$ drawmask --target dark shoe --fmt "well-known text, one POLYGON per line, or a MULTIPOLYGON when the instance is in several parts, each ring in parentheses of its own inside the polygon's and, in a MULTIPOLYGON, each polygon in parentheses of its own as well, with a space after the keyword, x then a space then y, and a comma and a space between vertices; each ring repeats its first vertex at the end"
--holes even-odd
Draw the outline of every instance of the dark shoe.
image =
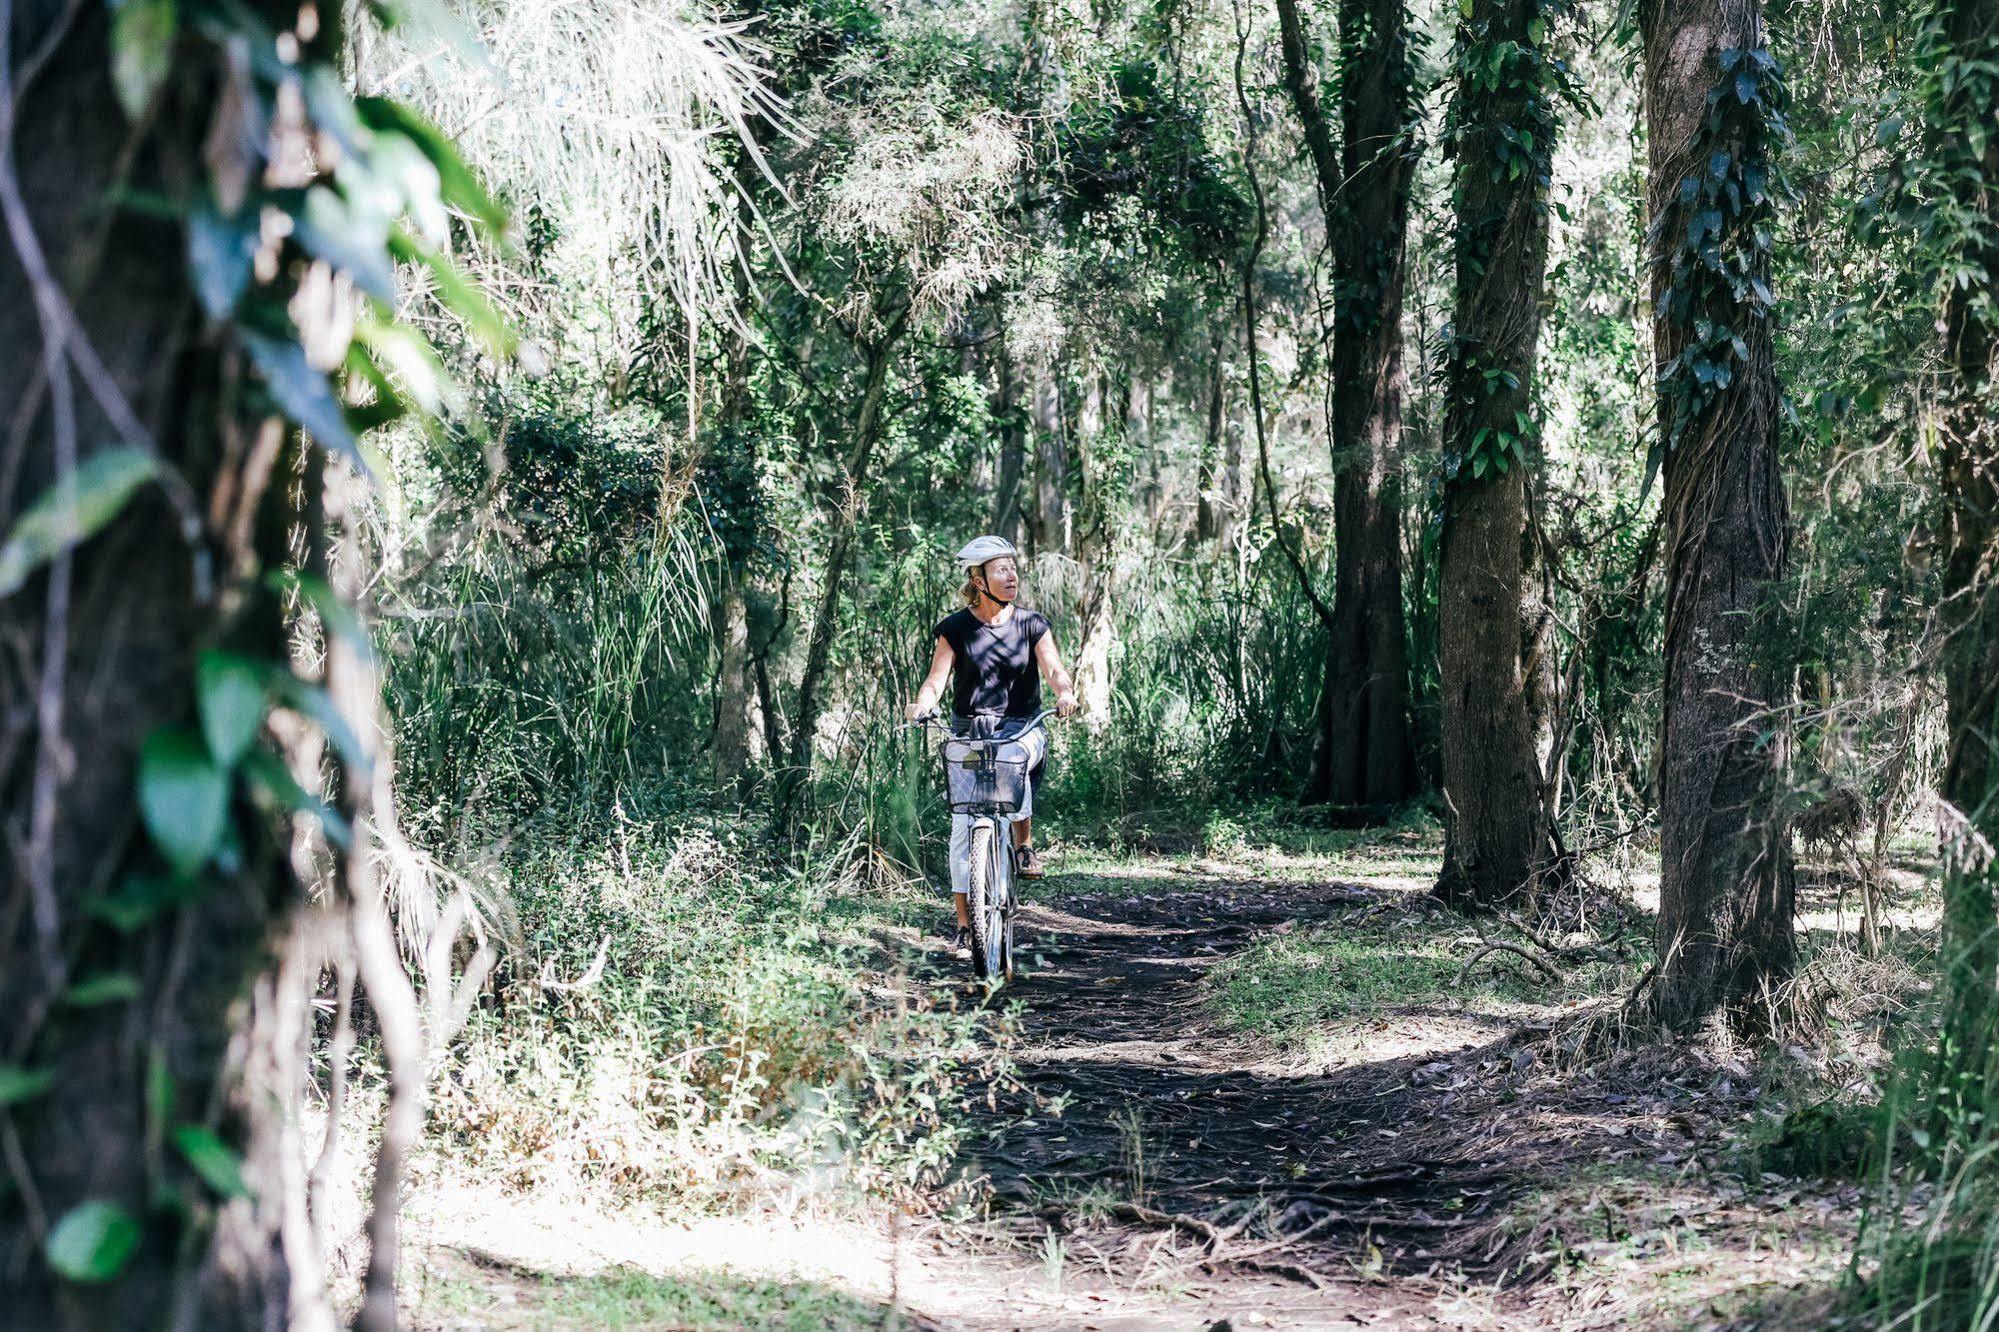
POLYGON ((969 960, 971 953, 971 939, 968 927, 961 925, 956 927, 952 939, 951 950, 954 957, 960 960, 969 960))
POLYGON ((1045 870, 1032 845, 1016 848, 1016 863, 1018 876, 1025 880, 1039 880, 1045 877, 1045 870))

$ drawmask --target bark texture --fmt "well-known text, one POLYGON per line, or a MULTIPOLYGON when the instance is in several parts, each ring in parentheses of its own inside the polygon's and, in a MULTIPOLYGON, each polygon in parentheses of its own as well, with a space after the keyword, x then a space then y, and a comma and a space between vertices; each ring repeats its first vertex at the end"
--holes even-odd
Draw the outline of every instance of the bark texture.
POLYGON ((1318 69, 1297 0, 1278 0, 1284 81, 1302 123, 1331 244, 1334 316, 1332 344, 1335 585, 1329 653, 1311 785, 1312 796, 1338 805, 1385 805, 1410 796, 1415 785, 1402 583, 1400 452, 1406 382, 1402 359, 1401 319, 1406 275, 1406 231, 1415 161, 1413 78, 1402 0, 1343 0, 1339 6, 1340 126, 1338 141, 1318 95, 1318 69))
POLYGON ((125 434, 105 401, 122 402, 205 511, 207 531, 190 532, 153 486, 139 493, 100 534, 36 573, 0 610, 0 807, 10 863, 0 881, 0 1064, 47 1070, 48 1090, 0 1110, 0 1270, 7 1325, 35 1329, 316 1327, 310 1309, 296 1309, 285 1249, 313 1266, 289 1106, 302 1076, 302 1004, 280 976, 280 959, 297 951, 304 893, 273 830, 244 805, 229 810, 243 843, 238 867, 206 875, 197 898, 124 934, 91 917, 88 907, 136 874, 157 874, 133 794, 140 743, 157 728, 192 721, 196 649, 214 641, 282 661, 285 630, 271 606, 204 604, 197 554, 223 578, 283 555, 287 518, 264 500, 271 475, 294 476, 298 459, 282 431, 240 418, 230 380, 236 369, 202 333, 177 223, 105 205, 116 189, 169 192, 205 175, 201 147, 216 105, 212 79, 176 76, 138 129, 120 113, 110 77, 108 9, 41 4, 13 8, 0 47, 15 81, 33 50, 48 52, 30 86, 16 86, 0 266, 0 532, 54 483, 66 454, 83 463, 125 434), (85 1286, 58 1280, 42 1257, 47 1230, 86 1200, 115 1204, 140 1221, 141 1240, 115 1281, 85 1286), (161 1136, 186 1123, 209 1125, 240 1154, 255 1198, 220 1206, 161 1136), (37 303, 36 268, 92 352, 48 355, 50 305, 37 303), (136 996, 85 1006, 60 998, 81 977, 129 976, 136 996), (77 365, 81 355, 101 357, 103 378, 89 384, 77 365), (168 1188, 188 1202, 184 1216, 153 1204, 168 1188))
POLYGON ((1452 119, 1456 157, 1456 274, 1454 340, 1447 377, 1446 450, 1457 462, 1445 490, 1438 601, 1441 767, 1447 803, 1447 845, 1437 891, 1448 902, 1491 907, 1536 891, 1548 836, 1543 766, 1535 745, 1533 652, 1540 646, 1524 612, 1529 594, 1528 447, 1548 235, 1545 163, 1554 131, 1539 0, 1475 0, 1459 34, 1461 77, 1452 119), (1484 51, 1511 51, 1490 81, 1484 51), (1535 151, 1521 148, 1517 133, 1527 126, 1537 138, 1535 151))
MULTIPOLYGON (((1654 1012, 1668 1027, 1687 1031, 1721 1011, 1743 1029, 1757 1027, 1769 987, 1792 967, 1794 885, 1788 826, 1776 796, 1784 752, 1771 710, 1786 701, 1784 677, 1754 651, 1758 621, 1788 554, 1788 515, 1778 456, 1779 395, 1768 311, 1739 298, 1674 295, 1674 266, 1695 222, 1682 201, 1685 181, 1702 182, 1717 151, 1741 153, 1770 115, 1766 105, 1731 105, 1733 80, 1721 66, 1726 53, 1766 52, 1761 5, 1755 0, 1649 0, 1641 6, 1648 134, 1655 362, 1662 374, 1659 419, 1671 431, 1690 390, 1690 373, 1668 374, 1693 344, 1702 320, 1731 327, 1744 344, 1729 378, 1668 442, 1662 469, 1667 573, 1660 823, 1662 874, 1654 1012), (1731 118, 1718 134, 1709 124, 1716 107, 1731 118)), ((1711 239, 1723 254, 1743 255, 1766 288, 1770 266, 1742 213, 1711 239)))

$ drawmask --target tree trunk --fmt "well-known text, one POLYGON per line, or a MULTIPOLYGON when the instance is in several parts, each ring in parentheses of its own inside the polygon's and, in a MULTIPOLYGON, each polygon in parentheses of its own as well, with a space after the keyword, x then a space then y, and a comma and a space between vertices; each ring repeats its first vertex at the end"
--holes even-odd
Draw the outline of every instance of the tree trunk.
POLYGON ((1111 721, 1110 657, 1115 645, 1115 622, 1112 615, 1118 520, 1124 506, 1121 457, 1128 442, 1106 436, 1105 413, 1108 384, 1100 371, 1089 378, 1079 413, 1076 460, 1080 464, 1082 488, 1074 546, 1081 573, 1081 588, 1077 606, 1079 633, 1075 680, 1085 723, 1095 730, 1111 721))
POLYGON ((47 1088, 0 1111, 0 1259, 8 1325, 34 1329, 327 1327, 330 1315, 311 1279, 293 1287, 286 1250, 318 1277, 289 1112, 302 1074, 303 1029, 295 969, 305 895, 273 825, 243 800, 224 814, 241 843, 233 866, 199 871, 194 898, 120 932, 92 913, 105 897, 134 890, 162 872, 136 809, 139 746, 158 729, 194 723, 196 652, 213 644, 282 664, 286 628, 273 598, 246 593, 223 610, 195 568, 220 570, 228 589, 282 560, 289 528, 301 522, 316 541, 318 522, 267 491, 268 479, 300 463, 286 431, 245 415, 219 340, 203 337, 180 225, 147 211, 106 205, 118 191, 173 193, 208 175, 202 154, 220 71, 177 67, 140 130, 121 116, 111 77, 108 9, 34 5, 0 25, 0 59, 52 45, 31 88, 18 88, 7 181, 0 185, 0 392, 13 437, 0 446, 0 532, 70 469, 139 429, 192 490, 178 516, 158 485, 140 489, 100 533, 47 563, 0 606, 0 805, 9 865, 0 879, 0 1065, 49 1073, 47 1088), (138 1244, 113 1280, 84 1286, 57 1279, 42 1255, 47 1230, 88 1201, 118 1206, 139 1226, 138 1244), (241 1159, 251 1197, 223 1206, 166 1140, 188 1124, 213 1129, 241 1159), (129 991, 89 1005, 62 996, 88 978, 115 979, 129 991), (82 345, 101 358, 101 376, 85 382, 82 345), (74 313, 80 342, 49 333, 74 313))
MULTIPOLYGON (((1993 900, 1999 881, 1989 847, 1999 843, 1999 656, 1999 433, 1999 319, 1991 305, 1999 297, 1999 140, 1985 134, 1980 152, 1970 132, 1999 110, 1981 99, 1986 81, 1932 76, 1929 116, 1929 160, 1949 168, 1944 183, 1960 216, 1982 223, 1952 258, 1976 280, 1948 282, 1941 325, 1945 366, 1937 433, 1941 485, 1945 502, 1941 610, 1948 746, 1940 793, 1948 808, 1942 959, 1945 1020, 1939 1046, 1940 1100, 1953 1109, 1984 1109, 1999 963, 1999 917, 1993 900)), ((1939 10, 1935 69, 1945 74, 1968 62, 1999 59, 1999 2, 1960 0, 1939 10)))
POLYGON ((1332 249, 1334 324, 1332 349, 1335 584, 1329 654, 1320 712, 1322 723, 1311 783, 1313 797, 1342 805, 1384 805, 1405 799, 1415 789, 1402 583, 1400 453, 1405 381, 1400 327, 1406 270, 1406 234, 1415 156, 1408 132, 1416 111, 1402 0, 1343 0, 1339 7, 1342 139, 1338 147, 1318 96, 1318 74, 1296 0, 1278 0, 1284 81, 1303 126, 1332 249))
POLYGON ((1789 973, 1794 957, 1794 887, 1788 827, 1776 795, 1784 752, 1772 711, 1786 702, 1785 674, 1755 649, 1755 630, 1787 557, 1788 517, 1778 458, 1779 399, 1768 292, 1768 185, 1777 135, 1770 121, 1782 97, 1765 39, 1759 0, 1648 0, 1641 5, 1648 132, 1655 359, 1659 372, 1667 574, 1660 807, 1662 874, 1654 1011, 1668 1027, 1687 1031, 1721 1010, 1744 1031, 1758 1028, 1770 985, 1789 973))
POLYGON ((1224 423, 1224 389, 1223 336, 1218 330, 1212 341, 1208 372, 1206 426, 1197 471, 1196 539, 1202 543, 1213 542, 1221 532, 1221 512, 1225 507, 1216 488, 1223 482, 1219 470, 1224 423))
POLYGON ((790 767, 784 776, 779 807, 783 830, 789 839, 799 832, 814 756, 816 727, 823 705, 820 692, 830 663, 846 569, 853 551, 860 504, 874 448, 880 434, 882 411, 892 357, 910 313, 905 307, 865 347, 866 367, 853 444, 844 468, 844 496, 835 507, 827 543, 825 573, 798 692, 798 706, 792 729, 790 767))
POLYGON ((1025 467, 1027 443, 1025 418, 1019 403, 1018 375, 1011 355, 1001 338, 997 355, 997 412, 1000 436, 1000 454, 991 531, 1009 541, 1018 541, 1021 525, 1021 490, 1025 467))
POLYGON ((1065 553, 1069 550, 1070 524, 1067 494, 1068 448, 1060 384, 1051 368, 1037 373, 1032 403, 1032 427, 1036 443, 1035 508, 1032 536, 1036 553, 1065 553))
MULTIPOLYGON (((745 327, 724 327, 726 367, 708 477, 719 489, 719 542, 723 564, 712 615, 717 648, 713 742, 714 775, 718 787, 739 790, 750 760, 749 719, 750 677, 747 600, 750 559, 756 538, 744 516, 758 512, 756 438, 748 428, 753 347, 745 327)), ((735 169, 737 243, 745 256, 755 245, 756 198, 764 180, 749 152, 739 151, 735 169)), ((747 264, 738 263, 733 277, 737 319, 747 321, 754 295, 747 264)), ((756 138, 760 147, 771 131, 759 120, 756 138)))
POLYGON ((1442 771, 1447 810, 1446 855, 1435 891, 1447 901, 1486 908, 1536 891, 1547 833, 1543 780, 1532 720, 1534 630, 1524 615, 1529 593, 1528 455, 1541 300, 1547 251, 1547 168, 1556 127, 1540 0, 1475 0, 1459 28, 1456 57, 1459 74, 1451 131, 1455 147, 1456 265, 1454 340, 1448 358, 1445 449, 1453 469, 1447 477, 1439 558, 1438 613, 1442 771), (1497 79, 1487 77, 1498 52, 1497 79), (1531 134, 1531 152, 1516 136, 1531 134))

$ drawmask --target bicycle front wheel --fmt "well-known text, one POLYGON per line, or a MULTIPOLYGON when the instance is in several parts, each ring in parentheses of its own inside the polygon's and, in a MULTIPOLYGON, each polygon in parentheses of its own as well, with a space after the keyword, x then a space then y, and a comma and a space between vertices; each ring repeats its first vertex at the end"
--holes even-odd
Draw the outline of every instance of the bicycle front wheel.
POLYGON ((1005 891, 1004 881, 999 878, 995 853, 996 829, 991 822, 980 822, 971 827, 968 851, 969 884, 968 905, 971 922, 973 965, 976 974, 986 981, 1003 979, 1002 903, 1005 891))

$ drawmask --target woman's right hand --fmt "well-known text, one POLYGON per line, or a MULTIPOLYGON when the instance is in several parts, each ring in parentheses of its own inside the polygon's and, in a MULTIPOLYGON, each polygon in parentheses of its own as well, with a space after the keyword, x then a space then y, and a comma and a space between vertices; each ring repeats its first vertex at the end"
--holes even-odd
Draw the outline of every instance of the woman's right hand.
POLYGON ((911 703, 905 707, 905 719, 912 723, 920 721, 931 715, 934 710, 933 706, 919 703, 911 703))

